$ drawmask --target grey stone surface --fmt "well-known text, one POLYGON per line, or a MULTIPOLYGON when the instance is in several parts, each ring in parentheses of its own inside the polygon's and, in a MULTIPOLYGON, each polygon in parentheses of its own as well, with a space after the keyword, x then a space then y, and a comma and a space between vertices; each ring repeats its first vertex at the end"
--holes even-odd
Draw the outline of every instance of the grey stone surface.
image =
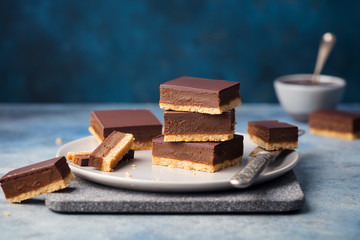
POLYGON ((203 193, 158 193, 131 191, 108 187, 77 178, 68 188, 49 194, 45 198, 45 204, 49 209, 60 212, 122 213, 224 213, 228 212, 232 213, 237 212, 281 212, 299 210, 303 206, 304 200, 304 195, 296 178, 292 170, 285 175, 268 183, 258 185, 247 189, 230 191, 226 191, 203 193))
MULTIPOLYGON (((199 214, 192 213, 186 214, 126 214, 62 214, 50 210, 45 206, 44 195, 36 197, 19 204, 10 204, 0 190, 0 239, 160 239, 267 239, 271 240, 288 239, 360 239, 360 140, 350 141, 320 137, 309 134, 307 123, 298 123, 291 119, 278 104, 244 104, 236 109, 236 131, 245 132, 247 121, 254 120, 276 119, 297 125, 307 133, 299 139, 298 151, 300 158, 299 164, 293 169, 306 198, 305 204, 299 211, 279 213, 199 214)), ((149 108, 161 121, 163 112, 156 103, 150 104, 0 104, 0 176, 13 169, 53 157, 60 146, 55 143, 55 139, 59 137, 63 140, 63 144, 89 135, 88 128, 91 110, 126 108, 149 108)), ((360 104, 339 106, 341 108, 360 112, 360 104)))

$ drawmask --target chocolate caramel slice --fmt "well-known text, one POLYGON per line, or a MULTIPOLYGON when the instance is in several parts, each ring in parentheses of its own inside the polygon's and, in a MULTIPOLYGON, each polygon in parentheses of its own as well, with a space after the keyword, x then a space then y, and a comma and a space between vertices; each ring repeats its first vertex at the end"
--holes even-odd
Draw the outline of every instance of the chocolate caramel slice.
POLYGON ((290 149, 294 149, 298 147, 298 128, 299 127, 275 120, 267 120, 263 121, 249 121, 247 130, 249 135, 250 140, 257 144, 261 147, 267 150, 290 149))
POLYGON ((309 124, 310 132, 313 134, 319 135, 327 137, 331 137, 349 140, 352 140, 360 137, 360 113, 352 112, 337 110, 326 109, 322 110, 315 111, 309 114, 309 124))
POLYGON ((62 156, 20 168, 9 172, 0 179, 1 186, 5 195, 6 199, 12 203, 19 202, 45 193, 49 193, 64 188, 75 178, 70 169, 64 156, 62 156))
POLYGON ((168 142, 195 141, 224 141, 232 139, 234 134, 235 118, 235 111, 234 109, 229 112, 226 112, 218 115, 214 115, 199 113, 188 112, 170 111, 166 111, 164 114, 164 141, 168 142))
POLYGON ((241 163, 243 152, 243 136, 235 134, 232 140, 221 142, 165 142, 163 135, 156 137, 153 141, 152 157, 154 165, 160 165, 172 167, 181 168, 188 170, 195 170, 207 172, 213 172, 241 163))
POLYGON ((241 100, 239 92, 240 84, 239 82, 234 82, 222 80, 216 80, 184 76, 161 84, 160 87, 160 108, 167 110, 183 111, 188 112, 196 112, 210 114, 220 114, 229 111, 233 109, 241 104, 241 100))
POLYGON ((114 131, 118 131, 126 133, 131 133, 134 137, 134 142, 131 149, 138 150, 151 149, 151 142, 153 138, 161 134, 162 130, 162 125, 160 121, 148 110, 141 109, 137 110, 132 109, 130 110, 114 110, 92 111, 91 116, 89 131, 93 134, 100 144, 107 137, 114 131))
POLYGON ((88 165, 96 168, 100 170, 109 172, 113 170, 113 169, 123 157, 131 148, 133 141, 133 135, 119 132, 118 131, 114 131, 91 153, 88 165))

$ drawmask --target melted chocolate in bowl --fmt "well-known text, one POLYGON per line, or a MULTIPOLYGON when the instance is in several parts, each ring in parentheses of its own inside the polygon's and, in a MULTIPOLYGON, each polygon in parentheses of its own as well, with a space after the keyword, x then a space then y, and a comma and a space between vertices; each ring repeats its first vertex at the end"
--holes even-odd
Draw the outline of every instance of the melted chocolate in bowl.
POLYGON ((289 80, 285 79, 280 82, 287 84, 299 85, 310 86, 312 85, 317 86, 336 86, 336 84, 332 82, 319 82, 318 80, 317 84, 313 84, 313 83, 310 79, 298 80, 289 80))
POLYGON ((341 78, 333 76, 320 75, 317 84, 313 84, 311 80, 313 74, 294 74, 277 78, 274 82, 275 91, 281 105, 296 121, 307 121, 308 115, 310 112, 321 109, 328 109, 335 108, 340 101, 342 97, 346 84, 345 80, 341 78))

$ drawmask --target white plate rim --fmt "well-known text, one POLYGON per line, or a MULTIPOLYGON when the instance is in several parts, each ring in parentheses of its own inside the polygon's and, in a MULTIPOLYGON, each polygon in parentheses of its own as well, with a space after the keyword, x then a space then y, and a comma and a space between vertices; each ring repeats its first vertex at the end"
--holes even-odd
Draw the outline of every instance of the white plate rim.
MULTIPOLYGON (((132 178, 111 175, 111 173, 98 171, 88 170, 89 167, 81 167, 69 161, 68 162, 73 173, 77 176, 90 181, 93 182, 105 185, 124 189, 133 190, 155 192, 195 192, 214 191, 234 189, 230 183, 230 178, 227 179, 209 182, 182 182, 168 181, 164 180, 160 181, 148 180, 132 178)), ((295 167, 299 161, 299 156, 297 152, 293 151, 287 156, 287 158, 291 157, 292 159, 289 164, 269 172, 265 171, 257 177, 253 184, 257 184, 265 182, 281 176, 295 167)), ((56 156, 60 156, 64 149, 75 144, 80 144, 85 141, 90 141, 95 138, 92 136, 88 136, 86 137, 80 138, 62 145, 57 151, 56 156)), ((248 137, 246 133, 236 133, 245 136, 243 137, 248 137)), ((152 150, 146 150, 150 152, 152 150)), ((158 167, 164 167, 163 165, 158 167)))

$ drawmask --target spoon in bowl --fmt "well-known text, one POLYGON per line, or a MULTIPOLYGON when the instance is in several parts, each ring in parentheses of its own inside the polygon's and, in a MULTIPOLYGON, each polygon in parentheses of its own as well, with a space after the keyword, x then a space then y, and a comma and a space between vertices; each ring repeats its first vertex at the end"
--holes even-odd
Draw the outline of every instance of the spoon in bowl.
POLYGON ((311 80, 314 85, 318 85, 318 78, 329 55, 336 41, 336 38, 334 34, 327 32, 329 33, 325 33, 322 37, 322 40, 319 47, 318 54, 317 58, 314 72, 312 76, 311 80))

